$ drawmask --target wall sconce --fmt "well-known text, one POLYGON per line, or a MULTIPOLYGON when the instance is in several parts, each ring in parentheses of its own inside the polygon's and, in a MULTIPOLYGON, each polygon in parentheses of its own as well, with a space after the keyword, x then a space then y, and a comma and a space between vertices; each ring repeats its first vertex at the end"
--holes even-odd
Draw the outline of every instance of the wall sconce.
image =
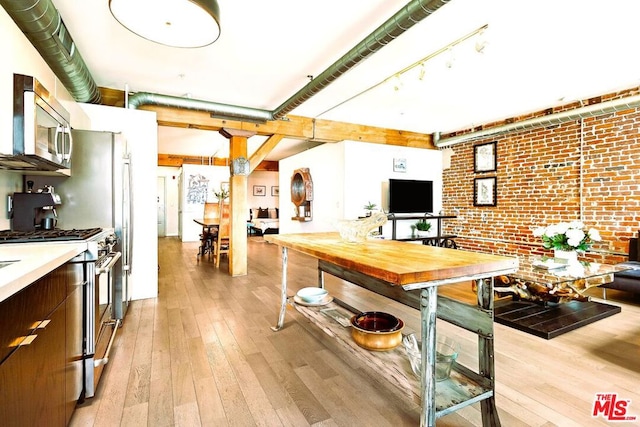
POLYGON ((157 0, 109 0, 109 7, 113 16, 119 23, 132 32, 148 40, 168 46, 175 47, 190 48, 201 47, 211 44, 217 40, 220 34, 220 14, 217 0, 188 0, 179 1, 157 0))

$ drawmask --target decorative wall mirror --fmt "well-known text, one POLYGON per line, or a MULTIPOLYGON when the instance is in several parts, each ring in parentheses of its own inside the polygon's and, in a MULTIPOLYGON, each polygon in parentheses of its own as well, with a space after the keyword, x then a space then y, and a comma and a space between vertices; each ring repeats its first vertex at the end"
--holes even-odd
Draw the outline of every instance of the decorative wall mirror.
POLYGON ((295 207, 295 213, 292 219, 299 221, 312 221, 313 184, 309 169, 310 168, 302 168, 294 170, 291 180, 291 199, 295 207))

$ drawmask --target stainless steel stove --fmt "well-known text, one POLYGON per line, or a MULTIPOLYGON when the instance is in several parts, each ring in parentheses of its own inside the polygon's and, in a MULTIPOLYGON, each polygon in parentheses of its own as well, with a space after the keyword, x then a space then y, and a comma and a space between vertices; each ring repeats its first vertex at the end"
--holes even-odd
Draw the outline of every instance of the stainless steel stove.
POLYGON ((3 230, 0 231, 0 244, 5 243, 34 243, 54 241, 58 242, 63 241, 79 241, 88 240, 100 234, 103 230, 102 228, 91 228, 89 229, 82 229, 62 230, 58 229, 48 230, 21 231, 3 230))

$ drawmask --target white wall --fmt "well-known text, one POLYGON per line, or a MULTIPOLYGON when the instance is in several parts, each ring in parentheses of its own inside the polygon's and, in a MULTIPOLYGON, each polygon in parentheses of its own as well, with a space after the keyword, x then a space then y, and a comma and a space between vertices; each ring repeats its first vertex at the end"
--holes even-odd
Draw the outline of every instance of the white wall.
MULTIPOLYGON (((345 146, 345 218, 352 219, 365 214, 364 206, 369 200, 381 209, 386 205, 383 201, 383 191, 388 195, 388 182, 389 178, 400 179, 427 180, 433 181, 433 191, 434 213, 438 213, 442 208, 442 151, 417 148, 392 146, 377 144, 346 141, 345 146), (406 159, 406 172, 393 172, 393 162, 395 158, 406 159)), ((397 232, 398 236, 411 234, 410 226, 416 220, 397 222, 397 232)), ((383 227, 383 235, 391 237, 391 224, 389 223, 383 227)))
MULTIPOLYGON (((335 222, 340 219, 355 219, 365 214, 364 205, 369 201, 381 208, 383 189, 390 178, 429 180, 434 181, 434 212, 440 212, 442 204, 442 155, 440 151, 408 147, 401 147, 351 141, 346 141, 334 144, 325 144, 280 161, 280 186, 282 194, 280 202, 281 214, 280 233, 332 231, 336 231, 335 222), (303 167, 309 167, 314 184, 313 221, 306 223, 292 222, 293 204, 290 197, 290 180, 294 170, 303 167), (404 173, 393 171, 393 158, 406 158, 408 170, 404 173)), ((399 231, 410 235, 410 222, 399 223, 399 231)), ((383 229, 383 234, 391 236, 391 225, 387 224, 383 229)))
MULTIPOLYGON (((248 195, 247 200, 249 209, 253 209, 254 218, 256 218, 258 208, 267 208, 271 209, 279 207, 279 196, 273 196, 272 193, 273 187, 278 187, 279 185, 278 179, 279 173, 271 171, 253 171, 248 178, 248 195), (254 186, 265 186, 265 196, 254 195, 254 186)), ((249 218, 248 213, 246 218, 249 218)))
POLYGON ((182 233, 181 238, 183 242, 191 242, 199 240, 199 235, 203 228, 192 220, 203 217, 205 201, 212 202, 216 202, 217 200, 213 193, 220 190, 222 182, 229 182, 230 176, 229 166, 206 166, 185 164, 182 168, 182 177, 180 185, 181 197, 180 203, 181 207, 181 229, 182 233), (200 175, 206 179, 206 195, 204 199, 200 200, 190 200, 189 195, 190 177, 200 175))
POLYGON ((344 174, 345 170, 344 155, 344 143, 331 144, 327 143, 279 161, 280 203, 280 233, 335 231, 335 222, 344 217, 344 174), (295 170, 300 168, 308 168, 313 182, 312 221, 306 222, 292 221, 291 217, 295 214, 294 205, 291 199, 291 179, 295 170))

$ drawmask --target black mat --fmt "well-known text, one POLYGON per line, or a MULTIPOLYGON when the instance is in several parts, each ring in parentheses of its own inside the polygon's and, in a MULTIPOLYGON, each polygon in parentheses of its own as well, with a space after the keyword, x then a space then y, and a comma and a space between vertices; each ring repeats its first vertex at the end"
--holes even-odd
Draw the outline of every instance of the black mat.
POLYGON ((621 308, 617 306, 590 301, 586 302, 574 301, 566 303, 549 303, 545 305, 524 301, 497 301, 495 305, 494 316, 496 322, 546 339, 550 339, 620 312, 621 308))

